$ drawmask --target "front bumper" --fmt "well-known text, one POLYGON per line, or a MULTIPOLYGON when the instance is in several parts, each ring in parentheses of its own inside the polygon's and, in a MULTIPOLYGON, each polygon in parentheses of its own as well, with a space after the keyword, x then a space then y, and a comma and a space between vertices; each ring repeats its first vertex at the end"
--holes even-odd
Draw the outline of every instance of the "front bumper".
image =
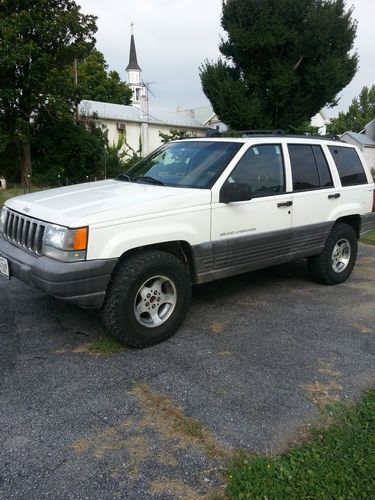
POLYGON ((11 244, 0 233, 0 256, 6 258, 9 264, 10 275, 24 282, 60 299, 87 309, 100 309, 103 303, 108 283, 118 259, 95 260, 67 263, 62 262, 43 256, 37 257, 11 244))

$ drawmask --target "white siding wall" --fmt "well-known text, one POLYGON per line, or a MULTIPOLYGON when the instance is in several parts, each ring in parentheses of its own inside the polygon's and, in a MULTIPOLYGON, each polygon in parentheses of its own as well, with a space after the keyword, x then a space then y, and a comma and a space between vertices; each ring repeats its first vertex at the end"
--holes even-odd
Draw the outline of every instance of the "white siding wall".
POLYGON ((226 132, 228 129, 227 125, 220 121, 216 115, 215 113, 214 119, 213 117, 207 124, 208 126, 217 130, 222 133, 222 132, 226 132))
POLYGON ((325 135, 327 132, 326 121, 323 116, 319 113, 317 113, 311 120, 311 126, 315 127, 319 129, 318 132, 321 135, 325 135))
MULTIPOLYGON (((174 126, 149 124, 148 131, 148 151, 143 152, 146 154, 150 153, 162 144, 161 138, 159 136, 159 132, 169 134, 171 129, 176 128, 180 130, 187 130, 192 135, 196 137, 205 137, 205 131, 200 129, 191 129, 181 128, 174 126)), ((137 122, 126 122, 126 141, 132 149, 138 152, 141 130, 141 124, 137 122)), ((119 133, 117 129, 117 122, 112 120, 97 120, 108 129, 108 138, 109 144, 116 144, 119 137, 119 133)))
POLYGON ((375 141, 375 120, 373 120, 367 124, 365 128, 365 134, 373 140, 375 141))
POLYGON ((140 72, 136 70, 132 70, 128 71, 128 83, 133 84, 139 84, 140 82, 140 72))
POLYGON ((363 153, 367 164, 370 168, 375 170, 375 147, 367 147, 365 146, 363 150, 363 153))

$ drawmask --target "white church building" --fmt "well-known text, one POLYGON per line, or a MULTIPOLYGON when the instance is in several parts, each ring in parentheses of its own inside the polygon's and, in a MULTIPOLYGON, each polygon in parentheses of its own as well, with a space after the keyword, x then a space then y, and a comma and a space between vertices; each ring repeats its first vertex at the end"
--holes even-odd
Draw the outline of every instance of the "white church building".
POLYGON ((140 151, 142 158, 162 144, 160 133, 169 134, 172 129, 176 129, 187 132, 188 135, 195 137, 205 137, 208 127, 192 116, 184 113, 163 111, 156 111, 150 110, 146 87, 141 78, 141 69, 138 63, 134 35, 132 31, 130 43, 129 63, 126 69, 128 85, 132 91, 132 98, 131 105, 121 105, 95 101, 85 100, 80 103, 80 114, 94 119, 107 129, 108 144, 117 144, 120 137, 124 136, 129 154, 140 151))

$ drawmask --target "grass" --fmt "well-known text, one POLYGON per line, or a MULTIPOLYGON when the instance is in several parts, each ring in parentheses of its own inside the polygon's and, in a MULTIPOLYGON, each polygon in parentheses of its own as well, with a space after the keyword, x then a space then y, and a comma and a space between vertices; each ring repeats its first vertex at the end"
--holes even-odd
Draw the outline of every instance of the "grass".
POLYGON ((324 428, 316 428, 311 431, 311 438, 307 443, 293 448, 285 454, 271 458, 263 457, 239 457, 230 467, 226 493, 230 499, 269 499, 365 499, 375 498, 375 391, 369 393, 357 404, 336 404, 326 408, 332 424, 324 428))
POLYGON ((102 336, 89 343, 88 350, 94 354, 98 354, 106 356, 112 355, 125 349, 125 346, 117 340, 111 337, 107 336, 102 336))
POLYGON ((362 238, 361 237, 361 242, 368 244, 375 245, 375 230, 373 231, 372 231, 367 234, 362 238))

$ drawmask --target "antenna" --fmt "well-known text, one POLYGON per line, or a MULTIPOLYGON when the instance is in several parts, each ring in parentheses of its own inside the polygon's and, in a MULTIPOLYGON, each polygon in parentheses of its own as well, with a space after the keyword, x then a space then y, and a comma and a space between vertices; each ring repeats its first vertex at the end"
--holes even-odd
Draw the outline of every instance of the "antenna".
POLYGON ((148 93, 149 93, 154 97, 156 97, 155 93, 151 90, 150 85, 152 85, 160 83, 161 82, 153 82, 155 81, 149 82, 145 82, 142 80, 141 84, 145 87, 146 91, 146 95, 148 98, 148 93))

